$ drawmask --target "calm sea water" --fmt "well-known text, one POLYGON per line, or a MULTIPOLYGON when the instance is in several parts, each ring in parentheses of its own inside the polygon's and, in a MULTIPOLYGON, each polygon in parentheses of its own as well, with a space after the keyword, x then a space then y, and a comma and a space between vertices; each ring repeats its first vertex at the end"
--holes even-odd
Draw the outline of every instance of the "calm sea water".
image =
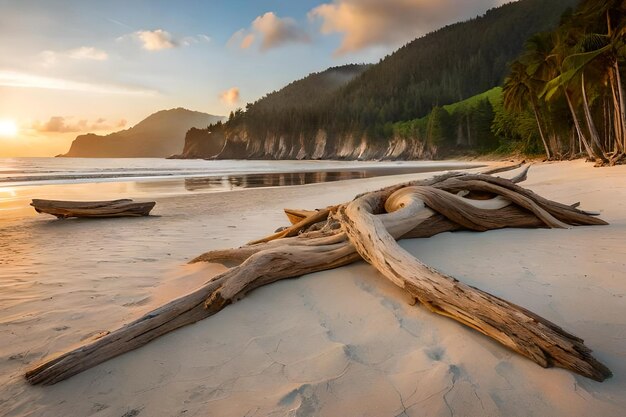
POLYGON ((186 189, 192 191, 213 189, 217 191, 238 188, 296 185, 389 175, 394 175, 464 168, 470 165, 466 163, 419 161, 411 162, 307 161, 294 161, 188 160, 105 158, 15 158, 11 159, 0 159, 0 186, 9 186, 82 183, 91 182, 150 181, 171 179, 184 180, 186 189))
POLYGON ((215 161, 193 160, 137 159, 32 158, 15 158, 11 159, 0 159, 0 221, 35 216, 35 212, 29 205, 33 198, 81 201, 108 200, 120 198, 151 199, 190 193, 225 192, 248 188, 298 185, 391 175, 469 168, 471 164, 448 162, 371 162, 335 161, 215 161))

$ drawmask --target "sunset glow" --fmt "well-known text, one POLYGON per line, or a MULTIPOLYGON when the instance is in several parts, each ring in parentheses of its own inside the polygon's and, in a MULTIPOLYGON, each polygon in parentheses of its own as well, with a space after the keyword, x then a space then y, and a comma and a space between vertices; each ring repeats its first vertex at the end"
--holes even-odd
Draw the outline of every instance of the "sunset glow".
POLYGON ((12 120, 4 119, 0 119, 0 137, 5 138, 13 138, 17 136, 18 130, 17 124, 12 120))
POLYGON ((29 156, 51 156, 66 153, 76 136, 90 133, 105 134, 122 129, 115 126, 120 120, 127 120, 127 129, 157 111, 181 107, 214 115, 224 116, 307 74, 346 64, 376 62, 403 44, 442 26, 475 16, 508 0, 391 0, 384 2, 368 0, 307 0, 296 2, 204 2, 184 1, 179 4, 123 1, 89 2, 62 0, 63 7, 47 0, 5 2, 0 19, 0 119, 10 118, 13 122, 2 124, 0 157, 29 156), (49 123, 65 120, 65 126, 49 123), (100 128, 106 124, 112 129, 100 128))

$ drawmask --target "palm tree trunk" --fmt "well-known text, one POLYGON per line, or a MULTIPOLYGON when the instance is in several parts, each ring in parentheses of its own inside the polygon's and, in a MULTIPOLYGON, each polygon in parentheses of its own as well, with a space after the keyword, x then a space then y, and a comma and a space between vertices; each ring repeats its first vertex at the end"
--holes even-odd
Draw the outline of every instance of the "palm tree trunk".
POLYGON ((622 128, 621 134, 622 144, 622 150, 626 150, 626 110, 624 104, 624 95, 621 81, 621 77, 619 67, 617 59, 614 64, 614 69, 617 82, 617 86, 619 101, 619 108, 620 120, 622 128))
POLYGON ((581 75, 581 87, 583 102, 583 106, 584 112, 589 130, 592 140, 592 148, 594 144, 597 148, 597 153, 605 163, 608 159, 606 153, 600 140, 599 134, 596 127, 592 117, 587 97, 584 70, 581 75))
POLYGON ((563 156, 561 143, 558 136, 557 137, 556 133, 552 132, 549 136, 549 138, 548 142, 549 146, 552 151, 552 154, 553 158, 562 159, 562 155, 563 156))
POLYGON ((622 144, 623 130, 621 122, 620 110, 620 106, 618 94, 617 89, 617 82, 614 75, 613 71, 609 71, 609 78, 611 89, 611 95, 613 103, 613 126, 615 138, 616 153, 622 150, 622 144))
POLYGON ((610 111, 608 111, 608 106, 607 104, 608 100, 605 94, 603 97, 603 114, 604 124, 603 128, 604 138, 604 143, 605 149, 609 150, 614 153, 614 148, 612 142, 611 129, 610 127, 612 122, 611 119, 610 111))
POLYGON ((591 148, 588 143, 581 128, 580 123, 577 116, 570 96, 567 90, 564 87, 563 90, 567 103, 573 118, 574 123, 579 139, 583 144, 588 155, 592 159, 596 159, 596 156, 591 148))
POLYGON ((542 142, 548 159, 552 158, 551 152, 547 142, 545 136, 539 116, 539 115, 536 102, 534 98, 534 96, 531 100, 533 110, 542 142))
POLYGON ((602 106, 603 116, 602 120, 603 124, 603 135, 602 139, 603 141, 603 145, 606 150, 610 152, 611 148, 609 142, 608 129, 607 131, 608 121, 608 117, 606 109, 606 100, 604 96, 603 97, 602 106))
POLYGON ((619 107, 620 107, 616 89, 612 85, 613 99, 613 128, 615 139, 615 147, 618 152, 622 150, 622 143, 623 131, 619 107))

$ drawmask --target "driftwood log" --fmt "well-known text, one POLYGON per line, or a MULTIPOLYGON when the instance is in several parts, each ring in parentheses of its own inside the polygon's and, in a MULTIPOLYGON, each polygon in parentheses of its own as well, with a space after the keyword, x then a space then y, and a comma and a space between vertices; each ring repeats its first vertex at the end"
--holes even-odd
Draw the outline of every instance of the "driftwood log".
POLYGON ((445 275, 423 264, 401 248, 395 241, 404 238, 423 238, 447 231, 464 230, 484 231, 508 227, 559 228, 577 225, 606 225, 604 221, 572 205, 561 204, 543 198, 516 184, 526 179, 526 169, 510 180, 492 176, 490 171, 480 174, 449 173, 426 180, 415 181, 360 195, 351 202, 316 211, 285 210, 293 226, 239 248, 207 252, 190 262, 219 262, 232 267, 193 292, 170 302, 124 326, 84 345, 41 363, 26 372, 26 379, 33 384, 54 384, 116 356, 137 348, 162 335, 215 314, 256 288, 280 280, 338 267, 364 259, 428 310, 469 326, 544 367, 558 366, 600 382, 612 375, 609 369, 596 360, 580 338, 570 334, 551 322, 521 307, 445 275))
POLYGON ((33 199, 30 205, 39 213, 44 213, 53 215, 60 219, 73 218, 101 218, 124 217, 132 217, 147 216, 154 207, 157 202, 135 202, 131 199, 122 199, 110 201, 81 202, 37 199, 33 199))

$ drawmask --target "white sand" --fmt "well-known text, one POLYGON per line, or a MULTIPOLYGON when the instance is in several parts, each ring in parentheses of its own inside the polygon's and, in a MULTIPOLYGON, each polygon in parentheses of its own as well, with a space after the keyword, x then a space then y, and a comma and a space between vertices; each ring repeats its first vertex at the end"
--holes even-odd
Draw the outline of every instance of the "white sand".
POLYGON ((284 225, 282 207, 313 208, 348 200, 356 193, 412 178, 416 175, 217 194, 191 195, 159 199, 154 218, 59 222, 39 215, 0 221, 0 416, 439 416, 623 416, 626 411, 626 166, 600 170, 579 161, 534 166, 525 185, 549 198, 568 203, 581 201, 584 208, 602 210, 602 217, 612 225, 564 230, 506 230, 483 233, 447 233, 428 239, 406 241, 402 245, 425 262, 472 285, 522 305, 551 320, 584 339, 616 376, 601 384, 560 369, 543 369, 460 324, 408 305, 405 295, 364 263, 274 284, 260 289, 215 316, 165 336, 140 349, 114 359, 56 385, 47 387, 26 385, 22 375, 27 366, 94 333, 118 327, 167 300, 191 290, 224 267, 207 265, 183 266, 188 259, 210 249, 237 246, 284 225))

